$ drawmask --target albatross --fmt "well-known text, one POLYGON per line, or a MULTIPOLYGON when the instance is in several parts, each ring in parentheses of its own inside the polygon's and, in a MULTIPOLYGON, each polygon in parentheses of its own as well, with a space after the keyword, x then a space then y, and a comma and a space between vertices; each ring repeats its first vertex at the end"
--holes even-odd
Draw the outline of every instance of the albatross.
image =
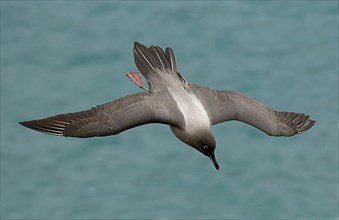
POLYGON ((157 46, 147 47, 135 41, 133 49, 135 63, 138 69, 147 82, 149 88, 145 88, 138 72, 128 72, 127 77, 145 92, 132 94, 92 108, 87 110, 71 113, 67 113, 41 119, 21 122, 20 124, 31 129, 48 134, 69 137, 85 138, 103 136, 116 135, 131 128, 150 123, 159 123, 168 125, 177 138, 200 152, 211 160, 218 171, 219 167, 215 156, 216 142, 210 128, 213 125, 231 120, 236 120, 249 124, 271 136, 292 136, 300 134, 308 130, 315 124, 315 120, 311 120, 308 115, 301 113, 277 111, 253 99, 239 93, 227 90, 216 90, 187 82, 178 71, 174 54, 171 48, 162 49, 157 46))

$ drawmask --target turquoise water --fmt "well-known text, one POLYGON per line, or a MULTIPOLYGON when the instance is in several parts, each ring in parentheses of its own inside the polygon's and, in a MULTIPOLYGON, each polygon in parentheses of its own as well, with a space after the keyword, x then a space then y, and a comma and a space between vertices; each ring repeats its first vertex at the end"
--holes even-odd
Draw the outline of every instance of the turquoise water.
POLYGON ((159 3, 155 2, 61 1, 1 1, 1 219, 70 219, 201 218, 268 218, 333 218, 337 216, 338 138, 338 1, 287 1, 167 2, 159 3), (305 112, 318 122, 309 132, 293 138, 278 138, 270 137, 242 123, 231 122, 212 127, 217 143, 216 155, 222 169, 216 171, 208 159, 176 139, 165 125, 149 125, 106 138, 76 139, 49 136, 23 128, 17 122, 68 112, 82 110, 140 90, 124 76, 129 71, 136 71, 132 55, 133 41, 173 48, 179 70, 188 81, 219 89, 233 89, 252 97, 278 110, 305 112))

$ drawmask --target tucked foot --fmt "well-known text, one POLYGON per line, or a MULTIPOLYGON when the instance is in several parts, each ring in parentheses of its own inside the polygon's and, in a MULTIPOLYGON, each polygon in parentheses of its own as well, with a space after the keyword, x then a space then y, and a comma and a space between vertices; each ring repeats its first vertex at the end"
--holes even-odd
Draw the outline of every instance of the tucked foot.
POLYGON ((135 84, 140 88, 148 92, 150 91, 148 89, 144 87, 142 80, 138 72, 130 72, 125 75, 135 84))

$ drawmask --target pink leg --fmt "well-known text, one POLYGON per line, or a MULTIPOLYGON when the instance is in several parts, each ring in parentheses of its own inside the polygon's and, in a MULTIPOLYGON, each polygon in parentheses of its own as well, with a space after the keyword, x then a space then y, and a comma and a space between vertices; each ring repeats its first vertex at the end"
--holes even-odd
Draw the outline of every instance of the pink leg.
POLYGON ((142 81, 142 80, 138 72, 130 72, 126 74, 127 77, 140 88, 148 92, 149 90, 144 87, 142 81))

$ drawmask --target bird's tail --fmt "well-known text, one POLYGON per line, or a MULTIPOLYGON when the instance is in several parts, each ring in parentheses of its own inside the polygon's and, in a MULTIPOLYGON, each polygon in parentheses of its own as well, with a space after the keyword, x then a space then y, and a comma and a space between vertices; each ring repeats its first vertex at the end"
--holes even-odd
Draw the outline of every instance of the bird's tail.
POLYGON ((162 89, 166 85, 173 82, 173 79, 181 82, 186 83, 186 81, 180 74, 177 70, 175 58, 174 54, 171 48, 166 48, 165 53, 161 48, 157 46, 152 46, 148 48, 145 46, 135 41, 133 51, 134 49, 134 60, 137 67, 141 73, 146 79, 150 88, 150 91, 158 91, 162 89), (172 79, 165 79, 169 77, 172 79))

